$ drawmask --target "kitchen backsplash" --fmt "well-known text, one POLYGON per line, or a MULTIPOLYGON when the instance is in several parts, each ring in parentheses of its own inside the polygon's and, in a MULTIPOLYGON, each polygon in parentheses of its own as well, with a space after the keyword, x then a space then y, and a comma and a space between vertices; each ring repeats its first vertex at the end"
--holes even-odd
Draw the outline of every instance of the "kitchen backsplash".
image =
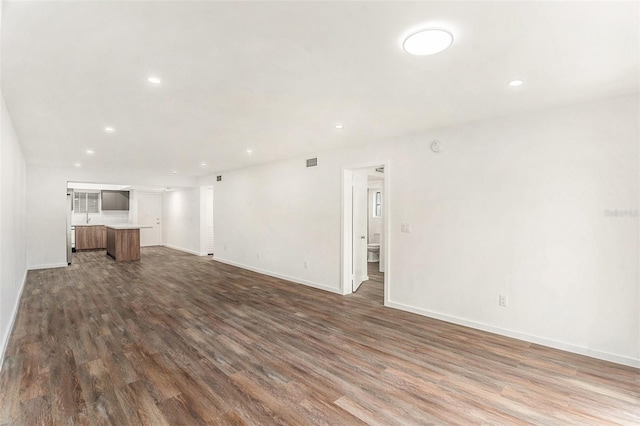
MULTIPOLYGON (((101 213, 89 213, 89 224, 92 225, 115 224, 127 223, 132 222, 129 217, 131 210, 127 211, 101 211, 101 213)), ((87 213, 72 213, 72 225, 82 225, 87 224, 87 213)))

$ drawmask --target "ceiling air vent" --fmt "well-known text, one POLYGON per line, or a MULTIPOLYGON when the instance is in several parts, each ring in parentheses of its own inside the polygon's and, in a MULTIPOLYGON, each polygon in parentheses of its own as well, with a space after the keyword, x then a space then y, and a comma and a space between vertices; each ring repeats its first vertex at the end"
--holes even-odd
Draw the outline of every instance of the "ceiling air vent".
POLYGON ((306 167, 312 167, 317 166, 317 158, 306 159, 306 167))
POLYGON ((222 182, 222 177, 223 176, 219 175, 216 177, 216 181, 220 182, 221 180, 222 182))

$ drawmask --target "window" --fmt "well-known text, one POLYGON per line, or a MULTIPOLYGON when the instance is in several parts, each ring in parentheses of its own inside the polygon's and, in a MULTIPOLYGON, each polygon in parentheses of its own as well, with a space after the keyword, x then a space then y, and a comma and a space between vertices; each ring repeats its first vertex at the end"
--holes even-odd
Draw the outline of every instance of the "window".
POLYGON ((99 199, 100 193, 84 192, 74 192, 74 196, 73 207, 75 213, 99 213, 99 199))
POLYGON ((373 217, 381 217, 381 192, 377 191, 375 194, 374 198, 373 209, 373 217))

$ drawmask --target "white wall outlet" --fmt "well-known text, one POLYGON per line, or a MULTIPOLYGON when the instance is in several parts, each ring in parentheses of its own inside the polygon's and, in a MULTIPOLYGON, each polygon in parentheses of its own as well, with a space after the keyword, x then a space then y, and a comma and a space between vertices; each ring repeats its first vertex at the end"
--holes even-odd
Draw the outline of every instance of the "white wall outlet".
POLYGON ((507 296, 503 295, 499 295, 499 306, 506 307, 508 306, 509 301, 507 296))
POLYGON ((412 232, 411 231, 411 225, 408 223, 401 223, 401 232, 408 233, 412 232))
POLYGON ((304 261, 304 268, 307 269, 308 269, 308 261, 304 261))

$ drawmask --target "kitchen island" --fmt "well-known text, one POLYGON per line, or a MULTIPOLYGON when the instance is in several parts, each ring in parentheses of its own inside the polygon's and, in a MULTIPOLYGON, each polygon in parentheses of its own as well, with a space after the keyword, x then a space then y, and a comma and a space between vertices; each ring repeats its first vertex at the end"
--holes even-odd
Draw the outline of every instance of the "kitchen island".
POLYGON ((107 253, 117 261, 125 261, 140 260, 140 230, 143 226, 132 224, 123 224, 119 225, 106 225, 107 235, 107 253))

